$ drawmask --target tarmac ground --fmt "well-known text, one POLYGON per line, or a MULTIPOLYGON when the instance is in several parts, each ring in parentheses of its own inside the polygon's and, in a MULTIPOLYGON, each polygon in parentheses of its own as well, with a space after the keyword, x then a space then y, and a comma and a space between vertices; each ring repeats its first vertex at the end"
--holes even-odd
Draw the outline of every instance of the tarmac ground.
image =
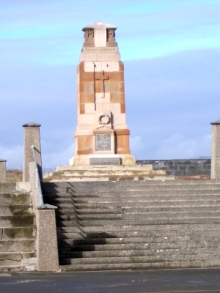
POLYGON ((53 273, 31 272, 24 272, 9 274, 8 273, 0 274, 0 293, 40 293, 44 292, 73 293, 127 293, 159 293, 169 293, 173 292, 180 293, 205 293, 220 292, 220 269, 187 269, 183 270, 165 270, 131 271, 113 271, 91 272, 67 272, 53 273))

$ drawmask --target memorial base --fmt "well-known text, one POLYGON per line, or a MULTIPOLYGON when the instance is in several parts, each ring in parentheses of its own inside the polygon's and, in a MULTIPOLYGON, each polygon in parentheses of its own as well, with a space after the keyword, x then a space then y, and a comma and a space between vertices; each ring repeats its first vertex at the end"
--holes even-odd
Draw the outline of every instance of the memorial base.
POLYGON ((129 154, 111 155, 100 155, 96 154, 98 155, 78 155, 72 158, 71 158, 69 162, 70 166, 80 166, 99 165, 134 165, 136 164, 136 160, 135 157, 129 154), (96 161, 96 165, 95 163, 96 161))
POLYGON ((150 164, 147 165, 132 165, 128 166, 124 165, 103 165, 65 166, 59 166, 55 168, 54 172, 51 172, 44 174, 44 182, 55 182, 59 181, 68 182, 74 182, 108 181, 137 181, 156 180, 175 179, 172 176, 166 177, 166 170, 153 170, 153 166, 150 164))

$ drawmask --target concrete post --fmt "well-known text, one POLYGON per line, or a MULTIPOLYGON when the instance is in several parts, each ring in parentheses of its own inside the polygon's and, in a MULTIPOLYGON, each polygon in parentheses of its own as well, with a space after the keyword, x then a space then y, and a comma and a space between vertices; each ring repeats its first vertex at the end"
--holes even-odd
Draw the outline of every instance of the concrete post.
POLYGON ((36 217, 37 235, 36 239, 37 255, 37 271, 59 271, 59 263, 57 241, 57 236, 55 214, 55 209, 58 207, 47 204, 44 204, 41 198, 42 194, 41 193, 41 187, 38 185, 36 169, 36 165, 33 161, 29 163, 30 171, 30 183, 33 208, 36 217))
POLYGON ((216 121, 211 123, 212 127, 212 149, 211 166, 211 179, 220 179, 220 120, 216 121))
POLYGON ((0 159, 0 182, 4 182, 7 181, 6 176, 6 160, 2 159, 0 159))
POLYGON ((41 153, 40 132, 40 124, 30 122, 32 123, 23 124, 24 130, 24 149, 23 170, 23 181, 27 183, 30 179, 29 170, 29 163, 34 161, 33 155, 33 151, 31 147, 33 145, 34 145, 36 152, 36 158, 38 166, 41 181, 42 179, 42 166, 41 153))
POLYGON ((58 271, 59 269, 58 251, 57 242, 56 222, 55 219, 55 210, 54 208, 44 209, 39 209, 37 212, 37 271, 58 271))

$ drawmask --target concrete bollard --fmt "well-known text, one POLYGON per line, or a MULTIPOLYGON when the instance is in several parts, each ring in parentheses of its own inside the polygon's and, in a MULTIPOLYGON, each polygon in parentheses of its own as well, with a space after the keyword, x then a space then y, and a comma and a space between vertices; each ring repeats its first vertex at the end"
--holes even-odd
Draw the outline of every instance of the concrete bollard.
POLYGON ((50 205, 45 205, 42 210, 40 207, 37 212, 37 218, 36 216, 37 222, 37 271, 58 271, 59 269, 58 249, 57 242, 56 220, 55 219, 55 207, 49 206, 50 205))
POLYGON ((24 130, 24 148, 23 169, 23 181, 27 183, 30 179, 29 167, 29 163, 34 161, 33 154, 33 152, 31 146, 34 145, 36 152, 36 158, 38 166, 39 171, 40 179, 42 179, 42 166, 41 153, 40 132, 40 124, 30 122, 32 123, 23 124, 24 130))
POLYGON ((211 179, 220 179, 220 120, 216 121, 211 123, 212 127, 212 149, 211 166, 211 179))
POLYGON ((7 181, 6 170, 6 160, 2 159, 0 159, 0 182, 4 182, 7 181))

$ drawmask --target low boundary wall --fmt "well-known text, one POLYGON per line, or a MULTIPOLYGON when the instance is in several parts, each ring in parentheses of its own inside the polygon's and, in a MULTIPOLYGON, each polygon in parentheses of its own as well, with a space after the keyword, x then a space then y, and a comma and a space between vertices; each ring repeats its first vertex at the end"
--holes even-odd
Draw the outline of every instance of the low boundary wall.
POLYGON ((152 164, 153 166, 153 170, 166 170, 167 175, 170 176, 190 176, 205 175, 210 176, 211 172, 211 159, 177 159, 173 160, 137 160, 137 164, 152 164))

